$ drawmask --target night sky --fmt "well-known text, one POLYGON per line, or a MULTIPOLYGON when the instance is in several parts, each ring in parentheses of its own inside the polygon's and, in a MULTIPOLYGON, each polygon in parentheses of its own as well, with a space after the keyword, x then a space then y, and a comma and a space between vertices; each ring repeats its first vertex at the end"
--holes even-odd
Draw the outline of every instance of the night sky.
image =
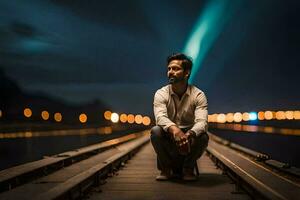
MULTIPOLYGON (((199 17, 210 0, 168 1, 133 0, 129 1, 71 0, 0 0, 0 68, 26 92, 40 92, 73 104, 87 103, 99 99, 109 105, 117 112, 152 114, 152 102, 154 92, 167 83, 166 74, 166 58, 170 53, 182 51, 199 17)), ((207 94, 209 106, 209 113, 222 112, 300 109, 300 103, 300 72, 300 28, 299 1, 281 1, 277 0, 261 1, 242 0, 234 9, 209 49, 193 82, 207 94)), ((225 1, 229 10, 236 1, 225 1)))

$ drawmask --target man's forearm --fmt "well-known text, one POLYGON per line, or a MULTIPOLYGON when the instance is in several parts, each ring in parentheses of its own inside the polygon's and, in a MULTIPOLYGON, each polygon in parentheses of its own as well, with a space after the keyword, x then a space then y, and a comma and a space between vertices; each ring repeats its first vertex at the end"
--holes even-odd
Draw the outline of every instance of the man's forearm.
POLYGON ((168 132, 169 134, 173 134, 179 132, 180 129, 175 125, 173 125, 168 128, 168 132))
POLYGON ((207 132, 208 127, 207 127, 208 125, 206 120, 201 120, 203 121, 200 121, 194 124, 194 126, 190 129, 195 132, 197 136, 201 135, 202 133, 207 132))
POLYGON ((184 132, 177 126, 175 125, 173 125, 168 128, 168 133, 172 136, 177 135, 181 137, 184 136, 184 132))

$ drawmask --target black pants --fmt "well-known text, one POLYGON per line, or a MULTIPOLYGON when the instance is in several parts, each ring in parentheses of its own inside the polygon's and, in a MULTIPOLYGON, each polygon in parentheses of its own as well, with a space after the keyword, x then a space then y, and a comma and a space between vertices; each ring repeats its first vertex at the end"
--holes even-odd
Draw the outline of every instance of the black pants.
POLYGON ((177 148, 175 143, 171 139, 168 133, 165 132, 162 128, 158 126, 154 126, 151 130, 151 142, 157 155, 157 167, 159 170, 168 169, 172 169, 176 173, 181 173, 183 168, 189 168, 193 169, 198 158, 200 158, 206 148, 208 144, 209 137, 205 132, 199 136, 197 136, 189 154, 184 156, 179 154, 178 148, 177 148))

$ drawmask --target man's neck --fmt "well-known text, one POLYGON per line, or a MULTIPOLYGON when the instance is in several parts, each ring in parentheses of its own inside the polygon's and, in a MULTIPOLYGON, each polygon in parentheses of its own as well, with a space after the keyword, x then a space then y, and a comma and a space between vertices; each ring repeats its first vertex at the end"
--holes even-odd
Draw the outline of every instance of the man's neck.
POLYGON ((186 92, 188 85, 188 84, 185 80, 184 82, 180 82, 172 84, 172 89, 175 94, 181 99, 182 95, 186 92))

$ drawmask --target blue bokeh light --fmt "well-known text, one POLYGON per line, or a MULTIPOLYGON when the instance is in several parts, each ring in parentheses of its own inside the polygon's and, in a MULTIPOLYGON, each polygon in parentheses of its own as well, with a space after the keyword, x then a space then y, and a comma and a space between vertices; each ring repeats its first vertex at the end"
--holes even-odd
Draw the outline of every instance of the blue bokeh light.
POLYGON ((250 112, 249 115, 249 119, 253 121, 253 120, 257 120, 257 112, 250 112))

